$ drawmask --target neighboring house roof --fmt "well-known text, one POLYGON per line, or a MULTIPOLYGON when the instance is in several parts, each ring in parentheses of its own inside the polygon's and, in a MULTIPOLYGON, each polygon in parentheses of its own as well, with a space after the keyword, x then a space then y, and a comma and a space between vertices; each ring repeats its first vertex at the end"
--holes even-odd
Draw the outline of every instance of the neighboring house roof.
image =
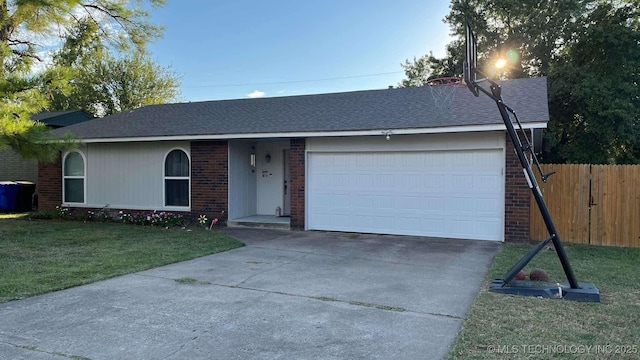
MULTIPOLYGON (((503 123, 494 101, 482 94, 476 98, 465 86, 456 86, 453 102, 448 110, 437 107, 430 86, 282 97, 228 100, 152 105, 73 125, 56 131, 60 135, 69 131, 78 139, 97 141, 127 141, 151 139, 157 140, 185 138, 238 138, 270 135, 285 136, 302 136, 306 133, 322 133, 353 132, 375 130, 412 130, 494 125, 498 126, 503 123)), ((517 111, 519 120, 530 127, 545 127, 549 117, 547 98, 547 82, 545 77, 501 81, 502 95, 506 104, 517 111)))
POLYGON ((48 112, 43 112, 32 115, 31 118, 32 120, 37 121, 44 123, 48 126, 54 128, 58 128, 68 126, 93 119, 93 116, 83 111, 79 110, 72 110, 68 111, 48 112))

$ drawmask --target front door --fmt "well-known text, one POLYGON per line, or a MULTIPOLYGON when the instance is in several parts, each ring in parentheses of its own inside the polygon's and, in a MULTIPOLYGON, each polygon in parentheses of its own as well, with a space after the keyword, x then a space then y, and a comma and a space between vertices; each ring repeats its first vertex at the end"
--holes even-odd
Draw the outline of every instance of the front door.
POLYGON ((283 203, 283 207, 282 216, 290 216, 290 161, 289 157, 290 151, 288 150, 283 150, 283 164, 284 170, 283 168, 284 173, 283 180, 283 197, 284 195, 283 203))

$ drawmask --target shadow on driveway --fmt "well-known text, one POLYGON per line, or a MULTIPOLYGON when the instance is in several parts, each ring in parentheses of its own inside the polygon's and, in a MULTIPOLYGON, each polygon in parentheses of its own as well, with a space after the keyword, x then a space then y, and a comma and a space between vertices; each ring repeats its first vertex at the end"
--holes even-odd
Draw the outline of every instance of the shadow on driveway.
POLYGON ((0 305, 0 358, 49 359, 73 358, 104 359, 128 358, 135 359, 436 359, 446 357, 473 299, 500 244, 491 242, 398 236, 229 228, 221 230, 245 242, 246 247, 41 296, 0 305))

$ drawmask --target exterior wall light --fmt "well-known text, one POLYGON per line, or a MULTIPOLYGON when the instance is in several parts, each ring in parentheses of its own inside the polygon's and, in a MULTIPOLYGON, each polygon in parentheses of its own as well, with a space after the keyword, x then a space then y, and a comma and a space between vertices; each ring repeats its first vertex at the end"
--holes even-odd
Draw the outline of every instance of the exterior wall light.
POLYGON ((391 134, 392 136, 392 131, 390 130, 385 130, 381 132, 383 133, 381 134, 385 135, 385 139, 388 140, 390 140, 391 134))
POLYGON ((250 165, 255 168, 256 164, 256 151, 255 146, 251 146, 250 159, 250 165))

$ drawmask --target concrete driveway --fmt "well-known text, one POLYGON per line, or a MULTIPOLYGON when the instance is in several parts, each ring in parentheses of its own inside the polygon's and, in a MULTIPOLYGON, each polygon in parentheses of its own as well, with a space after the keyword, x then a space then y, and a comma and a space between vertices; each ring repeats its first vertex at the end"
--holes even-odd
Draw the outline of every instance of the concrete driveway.
POLYGON ((58 292, 0 305, 0 359, 381 359, 438 359, 446 357, 499 244, 490 242, 394 236, 229 228, 224 231, 248 244, 242 248, 58 292), (178 280, 196 279, 196 283, 178 280))

